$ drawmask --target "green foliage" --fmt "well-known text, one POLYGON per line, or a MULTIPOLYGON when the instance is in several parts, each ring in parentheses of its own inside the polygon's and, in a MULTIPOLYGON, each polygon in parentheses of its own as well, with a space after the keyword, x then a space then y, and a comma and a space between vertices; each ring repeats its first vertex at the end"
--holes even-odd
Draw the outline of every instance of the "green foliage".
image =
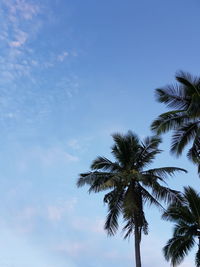
POLYGON ((161 134, 173 130, 171 152, 176 154, 177 156, 181 155, 183 151, 188 144, 192 143, 192 145, 188 152, 188 158, 198 165, 198 171, 200 175, 200 77, 193 77, 188 73, 183 72, 179 72, 176 76, 177 84, 173 84, 162 88, 156 89, 156 98, 158 102, 163 103, 169 108, 173 108, 170 111, 162 114, 152 123, 151 128, 154 131, 158 134, 161 134))
POLYGON ((139 230, 140 238, 142 232, 147 234, 148 230, 148 226, 143 209, 145 204, 154 205, 162 209, 160 201, 164 201, 168 203, 171 201, 179 201, 180 197, 180 193, 167 187, 165 180, 168 176, 173 176, 176 172, 181 171, 187 172, 184 169, 175 167, 167 167, 151 169, 145 169, 161 151, 158 147, 161 142, 160 138, 156 136, 145 138, 142 143, 136 135, 130 131, 126 135, 118 134, 120 133, 113 134, 114 145, 112 146, 111 151, 115 159, 114 162, 104 157, 98 157, 91 163, 91 172, 83 173, 80 176, 77 182, 77 186, 81 187, 85 185, 89 185, 89 192, 95 192, 95 193, 106 190, 109 191, 105 194, 104 201, 107 205, 108 209, 105 225, 105 229, 109 235, 114 235, 118 228, 118 219, 121 213, 124 220, 125 225, 123 229, 126 239, 134 232, 136 223, 139 230), (162 185, 163 182, 166 186, 162 185))
POLYGON ((196 266, 199 267, 200 265, 200 246, 199 242, 200 232, 200 197, 198 193, 194 189, 190 187, 185 187, 183 196, 179 202, 172 202, 164 213, 163 216, 164 219, 169 220, 175 223, 173 234, 172 238, 168 240, 167 244, 163 249, 164 255, 167 261, 170 261, 173 266, 180 264, 188 253, 196 243, 195 240, 196 238, 198 241, 198 250, 196 255, 195 262, 196 266))

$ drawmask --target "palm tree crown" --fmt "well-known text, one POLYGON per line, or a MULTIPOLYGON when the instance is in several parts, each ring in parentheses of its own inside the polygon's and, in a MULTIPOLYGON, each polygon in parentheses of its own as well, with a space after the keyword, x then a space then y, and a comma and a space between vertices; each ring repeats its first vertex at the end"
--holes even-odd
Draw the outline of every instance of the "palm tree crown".
POLYGON ((174 130, 172 138, 172 142, 171 151, 177 155, 180 155, 185 147, 192 141, 192 145, 187 154, 188 158, 199 165, 198 171, 200 174, 200 77, 193 77, 189 74, 184 72, 180 72, 176 74, 176 79, 179 83, 174 85, 169 85, 160 89, 156 89, 156 97, 158 101, 167 105, 167 107, 172 108, 172 110, 168 112, 162 114, 152 123, 151 128, 158 134, 164 133, 170 130, 174 130))
MULTIPOLYGON (((178 192, 165 186, 161 185, 167 176, 172 175, 177 171, 185 171, 184 169, 173 167, 167 167, 150 169, 146 169, 150 163, 154 160, 155 156, 161 152, 158 148, 161 141, 161 138, 155 136, 146 138, 142 143, 136 135, 130 131, 125 136, 117 133, 113 134, 114 144, 111 151, 115 159, 114 162, 104 157, 98 157, 93 162, 91 166, 92 171, 90 172, 80 174, 77 184, 78 187, 89 185, 89 192, 99 192, 105 190, 110 190, 105 194, 104 201, 108 206, 108 213, 105 224, 105 229, 109 235, 114 235, 118 228, 118 218, 120 214, 122 215, 125 223, 123 230, 125 231, 125 238, 129 237, 134 232, 136 241, 135 245, 138 249, 135 253, 139 253, 139 243, 140 243, 142 230, 146 235, 148 226, 143 207, 145 203, 153 204, 159 207, 162 207, 159 201, 163 200, 167 202, 176 200, 179 196, 178 192)), ((136 262, 136 266, 141 266, 140 264, 136 262)))
POLYGON ((163 219, 169 220, 175 223, 173 234, 173 238, 169 239, 166 245, 163 249, 164 255, 166 260, 170 260, 172 265, 176 266, 182 262, 184 258, 196 243, 195 239, 199 240, 198 241, 198 249, 196 254, 195 263, 196 267, 200 267, 200 196, 193 188, 189 187, 185 187, 183 197, 181 202, 172 203, 168 208, 163 215, 163 219))

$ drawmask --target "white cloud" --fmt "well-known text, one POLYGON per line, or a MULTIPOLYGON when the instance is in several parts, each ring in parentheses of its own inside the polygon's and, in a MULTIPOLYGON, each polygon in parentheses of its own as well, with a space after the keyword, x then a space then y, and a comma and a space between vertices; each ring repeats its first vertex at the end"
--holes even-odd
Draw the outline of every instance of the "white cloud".
POLYGON ((78 230, 81 231, 99 234, 105 234, 104 227, 104 225, 105 219, 100 218, 96 218, 92 220, 86 217, 77 217, 73 219, 71 223, 73 228, 78 230))
POLYGON ((28 220, 33 218, 37 213, 37 211, 35 207, 29 206, 27 207, 26 207, 18 213, 18 217, 23 220, 27 220, 28 218, 28 220))
POLYGON ((57 245, 55 249, 55 250, 66 254, 72 257, 75 257, 87 251, 88 251, 89 248, 88 243, 84 242, 76 241, 72 241, 70 242, 66 242, 62 244, 57 245))
POLYGON ((91 225, 91 231, 95 233, 104 234, 105 234, 104 226, 105 222, 105 219, 97 219, 93 222, 95 223, 91 225))
POLYGON ((36 15, 39 13, 40 9, 38 5, 32 3, 25 0, 3 0, 4 4, 7 6, 9 14, 9 19, 13 22, 17 21, 16 20, 16 17, 17 15, 22 17, 23 19, 30 20, 36 15))
POLYGON ((2 83, 2 80, 9 81, 13 81, 22 76, 30 76, 31 70, 30 48, 27 43, 32 39, 37 28, 39 24, 38 23, 37 15, 40 11, 40 7, 37 5, 26 0, 2 0, 2 7, 0 7, 0 11, 3 18, 1 19, 3 20, 0 31, 0 36, 2 43, 3 48, 1 52, 0 60, 1 64, 1 72, 2 74, 0 78, 2 83), (26 64, 24 63, 24 59, 26 59, 26 64))
POLYGON ((46 168, 52 167, 62 164, 66 165, 70 163, 75 163, 79 161, 78 157, 67 152, 63 147, 57 146, 53 146, 45 148, 40 146, 36 146, 29 149, 22 148, 20 153, 22 156, 17 160, 16 164, 19 171, 23 173, 24 172, 28 171, 29 168, 33 166, 33 164, 36 164, 46 168))
POLYGON ((78 140, 76 139, 70 139, 67 143, 68 146, 75 150, 80 150, 81 147, 78 140))
POLYGON ((62 217, 63 213, 63 209, 61 207, 53 206, 48 206, 47 208, 48 216, 49 220, 54 221, 60 221, 62 217))
POLYGON ((75 206, 77 202, 77 199, 75 198, 71 198, 59 204, 49 205, 47 208, 48 219, 51 221, 59 221, 67 214, 71 213, 74 209, 75 206))
POLYGON ((76 94, 78 93, 79 84, 78 81, 78 77, 75 75, 71 75, 70 77, 68 76, 69 77, 64 77, 59 80, 56 85, 56 87, 58 90, 62 89, 63 93, 69 98, 71 98, 76 94))
POLYGON ((28 38, 28 34, 25 32, 19 29, 17 29, 15 33, 15 40, 10 42, 9 45, 12 47, 20 47, 24 45, 28 38))
POLYGON ((62 267, 66 266, 71 267, 75 267, 76 266, 71 260, 66 258, 64 262, 57 257, 54 253, 49 254, 46 248, 42 247, 41 245, 31 241, 25 238, 21 238, 23 237, 14 231, 16 230, 7 226, 1 225, 0 230, 1 239, 0 240, 0 248, 1 252, 0 261, 0 267, 28 267, 53 267, 57 266, 62 267))
POLYGON ((128 253, 123 254, 125 253, 119 253, 121 252, 117 249, 115 250, 111 250, 104 253, 103 257, 109 260, 115 260, 120 261, 118 260, 122 261, 127 260, 131 262, 132 260, 133 262, 133 258, 131 254, 130 256, 128 253))
POLYGON ((35 226, 36 220, 36 218, 39 214, 39 210, 35 207, 31 206, 27 206, 22 209, 18 210, 12 217, 13 218, 12 225, 16 232, 21 234, 25 234, 33 231, 35 226))
MULTIPOLYGON (((1 46, 0 63, 0 75, 1 99, 3 95, 7 102, 5 105, 0 105, 0 120, 6 119, 4 114, 15 114, 13 122, 21 120, 25 123, 31 124, 33 121, 42 120, 48 116, 52 111, 53 103, 61 101, 65 102, 77 94, 79 85, 77 76, 67 69, 65 72, 55 70, 60 67, 69 54, 72 59, 72 53, 67 51, 68 48, 60 51, 62 53, 56 53, 52 45, 55 41, 53 36, 46 39, 46 30, 49 26, 48 22, 54 20, 54 11, 50 5, 45 5, 44 1, 24 0, 2 0, 0 7, 1 20, 0 35, 1 46), (53 72, 53 83, 49 84, 49 79, 46 77, 50 77, 53 72), (45 45, 42 49, 38 48, 41 44, 45 45), (33 105, 28 105, 30 100, 33 105), (45 90, 39 90, 39 88, 45 88, 45 90)), ((69 159, 71 155, 64 155, 69 159)), ((55 25, 56 25, 61 21, 57 20, 55 25)), ((48 155, 48 160, 52 156, 48 155)), ((59 46, 59 39, 57 41, 59 46)))
POLYGON ((63 62, 65 59, 69 54, 67 51, 64 51, 63 53, 57 56, 57 60, 61 62, 63 62))
POLYGON ((39 148, 35 150, 36 156, 37 154, 43 164, 46 165, 51 165, 59 162, 66 163, 72 162, 76 162, 79 160, 78 157, 72 155, 63 150, 62 148, 58 147, 54 147, 46 149, 44 149, 37 147, 39 148))

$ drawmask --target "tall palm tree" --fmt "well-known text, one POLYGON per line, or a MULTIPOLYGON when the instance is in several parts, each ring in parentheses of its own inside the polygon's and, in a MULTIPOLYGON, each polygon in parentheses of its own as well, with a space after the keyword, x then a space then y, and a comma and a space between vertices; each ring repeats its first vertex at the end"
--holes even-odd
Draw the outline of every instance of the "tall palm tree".
POLYGON ((189 187, 185 187, 183 197, 181 202, 172 203, 168 208, 163 215, 163 219, 169 220, 175 223, 173 234, 173 238, 169 239, 166 245, 163 249, 164 255, 167 261, 171 261, 172 266, 176 266, 181 263, 186 255, 187 255, 194 245, 197 245, 197 251, 195 259, 195 263, 196 267, 200 267, 200 196, 193 188, 189 187))
POLYGON ((164 133, 170 130, 174 130, 172 138, 171 152, 175 153, 177 156, 181 154, 184 148, 192 141, 192 145, 187 154, 188 158, 198 165, 198 171, 200 175, 200 77, 194 77, 187 73, 183 72, 179 72, 176 76, 177 84, 168 85, 162 88, 156 90, 156 97, 158 102, 163 103, 167 105, 167 107, 172 108, 170 111, 162 114, 152 123, 151 128, 158 134, 164 133))
POLYGON ((153 204, 162 209, 162 207, 159 201, 162 200, 166 202, 173 201, 179 198, 179 192, 178 192, 160 184, 165 182, 165 178, 172 175, 177 171, 182 171, 187 172, 183 169, 174 167, 168 167, 149 169, 145 168, 154 160, 155 156, 162 151, 157 148, 161 142, 160 137, 147 137, 142 143, 136 135, 130 131, 125 135, 119 134, 113 134, 114 144, 111 151, 115 159, 114 162, 104 157, 97 157, 93 162, 91 166, 91 172, 83 173, 80 176, 77 182, 77 186, 81 187, 85 185, 89 185, 89 192, 95 192, 95 193, 106 190, 110 191, 105 194, 104 201, 108 206, 108 214, 105 223, 105 229, 109 235, 114 235, 118 228, 118 218, 120 214, 122 215, 125 223, 123 230, 125 231, 125 238, 129 237, 134 231, 135 241, 135 253, 136 267, 141 267, 140 244, 142 232, 147 234, 148 228, 148 224, 144 212, 144 204, 146 203, 153 204))

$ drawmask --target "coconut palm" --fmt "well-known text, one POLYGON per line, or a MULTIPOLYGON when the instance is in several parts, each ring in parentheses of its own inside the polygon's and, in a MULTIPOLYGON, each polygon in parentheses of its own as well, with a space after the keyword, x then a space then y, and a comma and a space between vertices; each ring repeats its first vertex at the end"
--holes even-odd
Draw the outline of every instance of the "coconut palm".
POLYGON ((189 187, 185 187, 183 197, 181 202, 171 203, 165 212, 164 211, 163 218, 169 220, 175 223, 173 232, 173 236, 167 243, 163 250, 166 260, 171 261, 172 266, 176 266, 182 262, 184 258, 195 245, 197 245, 197 251, 195 259, 195 266, 200 267, 200 196, 193 188, 189 187))
POLYGON ((151 128, 158 134, 164 133, 170 130, 174 130, 172 137, 171 151, 177 155, 181 155, 185 147, 192 141, 192 145, 187 154, 188 158, 198 165, 198 171, 200 175, 200 77, 194 77, 187 73, 183 72, 179 72, 176 76, 177 84, 168 85, 160 89, 156 89, 156 97, 158 102, 168 105, 166 106, 173 109, 168 112, 162 114, 152 123, 151 128))
POLYGON ((122 215, 125 223, 123 230, 125 233, 124 237, 128 238, 133 232, 135 237, 135 253, 136 267, 141 267, 140 244, 142 232, 147 234, 148 228, 148 224, 144 212, 144 204, 146 203, 153 204, 161 209, 160 199, 166 202, 178 200, 179 196, 179 193, 161 184, 161 183, 165 183, 165 178, 172 175, 177 171, 185 171, 184 169, 173 167, 169 167, 146 169, 149 164, 154 160, 155 156, 162 151, 157 148, 162 140, 158 137, 147 137, 142 143, 136 135, 130 131, 126 135, 118 134, 113 134, 114 144, 111 151, 116 161, 112 161, 104 157, 97 157, 93 162, 91 166, 91 172, 83 173, 80 176, 77 182, 77 186, 81 187, 85 185, 89 185, 89 192, 98 192, 108 190, 104 197, 104 201, 108 206, 108 212, 105 224, 105 229, 109 235, 114 235, 118 228, 118 221, 119 215, 122 215))

